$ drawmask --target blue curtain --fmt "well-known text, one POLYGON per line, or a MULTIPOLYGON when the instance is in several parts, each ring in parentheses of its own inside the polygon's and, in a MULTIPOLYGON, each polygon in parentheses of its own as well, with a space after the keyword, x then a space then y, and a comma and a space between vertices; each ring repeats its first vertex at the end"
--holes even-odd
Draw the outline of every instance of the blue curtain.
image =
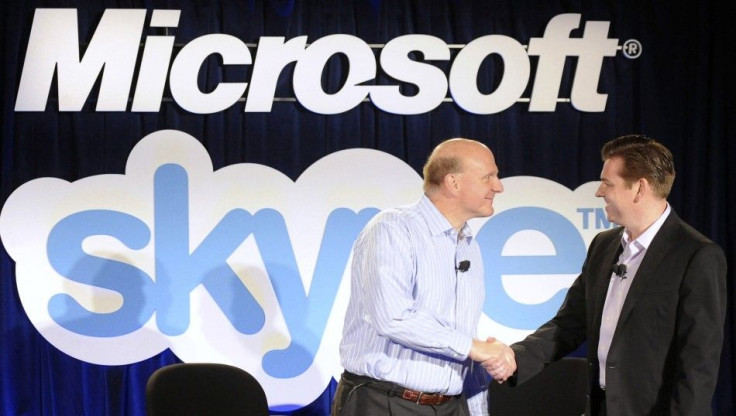
MULTIPOLYGON (((486 1, 334 0, 317 2, 304 0, 59 1, 3 2, 0 77, 2 130, 0 203, 18 187, 35 178, 49 176, 71 181, 94 175, 124 172, 126 159, 137 140, 154 131, 172 128, 187 132, 203 142, 216 168, 244 162, 268 165, 295 179, 319 158, 339 150, 358 147, 378 149, 402 159, 419 172, 430 149, 445 138, 460 136, 482 140, 493 149, 503 176, 529 175, 548 178, 572 189, 599 176, 601 165, 598 154, 602 142, 626 133, 645 133, 665 143, 674 153, 678 172, 670 202, 681 217, 723 247, 729 260, 726 336, 714 406, 715 415, 736 415, 734 379, 734 326, 736 238, 736 170, 729 164, 736 159, 736 91, 734 50, 736 6, 733 1, 671 2, 583 0, 577 1, 486 1), (377 45, 404 34, 431 34, 450 44, 464 44, 487 34, 504 34, 525 43, 532 37, 541 37, 548 20, 561 13, 581 13, 583 21, 610 21, 609 37, 638 39, 645 49, 639 60, 605 59, 598 91, 609 95, 605 112, 583 113, 562 102, 553 113, 533 113, 523 102, 494 115, 474 115, 447 101, 427 114, 404 116, 386 113, 367 102, 339 115, 317 115, 292 102, 277 102, 270 113, 243 113, 241 104, 211 115, 190 114, 168 99, 157 113, 95 113, 94 90, 81 112, 60 112, 52 99, 44 112, 25 113, 13 111, 35 8, 68 7, 77 8, 81 43, 89 40, 105 8, 182 9, 181 25, 173 30, 178 45, 210 33, 228 33, 248 43, 257 43, 259 36, 307 36, 310 42, 330 34, 347 33, 377 45)), ((81 362, 57 350, 36 331, 23 310, 16 286, 14 264, 3 246, 0 256, 0 414, 9 415, 144 415, 144 384, 155 369, 180 360, 169 351, 134 365, 102 366, 81 362)), ((327 415, 335 385, 334 381, 313 405, 281 414, 327 415)), ((211 87, 224 77, 215 60, 208 60, 201 74, 201 82, 211 87)), ((482 88, 490 88, 499 76, 490 63, 479 78, 482 88)), ((340 61, 333 61, 325 74, 328 84, 340 85, 340 61)), ((289 96, 290 66, 284 72, 276 96, 289 96)), ((560 91, 571 91, 571 71, 566 71, 560 91)))

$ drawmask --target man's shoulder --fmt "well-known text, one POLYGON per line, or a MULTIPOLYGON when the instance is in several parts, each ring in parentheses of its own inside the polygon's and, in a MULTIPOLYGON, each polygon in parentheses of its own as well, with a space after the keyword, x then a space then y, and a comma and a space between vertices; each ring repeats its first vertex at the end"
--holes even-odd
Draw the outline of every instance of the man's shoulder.
POLYGON ((406 205, 384 209, 377 213, 369 222, 363 230, 364 234, 377 229, 392 230, 396 231, 400 229, 406 230, 415 226, 421 219, 421 213, 416 209, 416 204, 406 205))
POLYGON ((682 220, 678 216, 674 224, 677 229, 679 233, 678 239, 689 240, 697 244, 713 244, 713 241, 700 232, 689 224, 682 220))
POLYGON ((676 218, 673 228, 673 233, 671 240, 682 250, 686 250, 692 252, 697 252, 703 250, 702 252, 717 255, 715 256, 725 257, 723 250, 718 244, 681 219, 676 218))
POLYGON ((608 230, 603 231, 599 233, 595 236, 592 244, 595 243, 602 244, 610 242, 614 240, 618 241, 621 239, 623 231, 623 227, 619 226, 615 226, 608 230))
POLYGON ((608 239, 619 238, 621 237, 623 231, 623 227, 619 226, 615 226, 609 230, 605 230, 599 233, 598 234, 598 238, 604 239, 608 239))
POLYGON ((392 223, 390 222, 403 223, 415 221, 421 218, 421 212, 414 203, 409 205, 404 205, 385 209, 376 214, 375 218, 375 222, 385 222, 392 223))

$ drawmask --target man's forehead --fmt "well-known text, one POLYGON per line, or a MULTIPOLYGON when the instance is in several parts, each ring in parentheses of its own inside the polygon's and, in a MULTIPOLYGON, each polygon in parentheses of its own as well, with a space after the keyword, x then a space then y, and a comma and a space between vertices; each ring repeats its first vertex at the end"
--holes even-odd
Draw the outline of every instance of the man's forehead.
POLYGON ((601 174, 601 178, 612 179, 615 177, 620 177, 620 170, 622 166, 623 160, 618 157, 613 157, 605 160, 602 169, 601 174))

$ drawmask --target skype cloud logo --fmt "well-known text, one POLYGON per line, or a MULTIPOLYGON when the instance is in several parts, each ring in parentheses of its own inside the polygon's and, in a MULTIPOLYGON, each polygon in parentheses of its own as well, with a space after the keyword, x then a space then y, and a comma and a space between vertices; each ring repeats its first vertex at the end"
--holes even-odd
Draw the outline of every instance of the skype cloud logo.
MULTIPOLYGON (((8 198, 0 214, 0 238, 16 265, 16 279, 21 302, 34 327, 55 347, 83 361, 107 365, 128 364, 144 360, 169 348, 184 362, 222 362, 246 369, 264 385, 271 406, 304 406, 320 395, 331 379, 340 377, 338 348, 349 291, 350 252, 353 241, 369 219, 381 209, 413 202, 421 196, 421 179, 411 167, 389 154, 367 148, 338 151, 317 161, 294 182, 276 170, 257 164, 236 164, 214 171, 207 150, 194 138, 180 131, 162 130, 144 137, 130 153, 125 175, 98 175, 70 183, 56 178, 39 178, 22 185, 8 198)), ((495 199, 496 215, 471 222, 483 251, 486 274, 486 301, 478 335, 494 336, 507 342, 514 342, 551 317, 582 264, 587 246, 598 231, 612 226, 604 218, 601 203, 593 194, 598 182, 590 182, 572 191, 552 181, 534 177, 504 178, 505 193, 495 199)))

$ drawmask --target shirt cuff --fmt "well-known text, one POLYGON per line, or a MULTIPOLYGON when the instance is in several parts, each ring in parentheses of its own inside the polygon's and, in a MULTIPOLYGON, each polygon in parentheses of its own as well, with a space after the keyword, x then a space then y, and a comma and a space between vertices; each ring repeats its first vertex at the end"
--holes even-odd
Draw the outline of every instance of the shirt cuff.
POLYGON ((472 347, 473 338, 466 335, 460 334, 459 333, 451 339, 449 344, 450 354, 451 357, 459 361, 463 361, 468 358, 472 347))

